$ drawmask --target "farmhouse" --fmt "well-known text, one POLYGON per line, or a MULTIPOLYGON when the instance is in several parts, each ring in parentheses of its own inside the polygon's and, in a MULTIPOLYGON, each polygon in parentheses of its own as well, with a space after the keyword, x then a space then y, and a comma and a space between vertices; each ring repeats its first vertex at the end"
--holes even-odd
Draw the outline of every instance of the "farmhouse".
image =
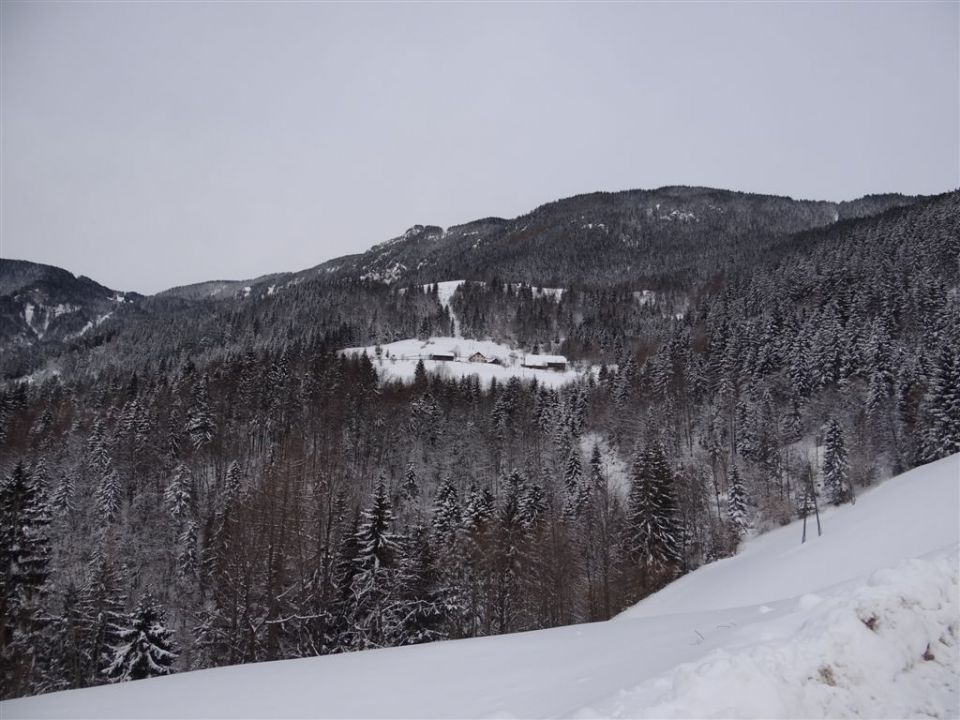
POLYGON ((468 358, 469 362, 476 363, 489 363, 490 361, 486 356, 479 352, 475 352, 468 358))
POLYGON ((523 359, 522 366, 526 368, 539 369, 550 369, 562 371, 567 370, 568 361, 564 356, 558 355, 540 355, 528 354, 523 359))

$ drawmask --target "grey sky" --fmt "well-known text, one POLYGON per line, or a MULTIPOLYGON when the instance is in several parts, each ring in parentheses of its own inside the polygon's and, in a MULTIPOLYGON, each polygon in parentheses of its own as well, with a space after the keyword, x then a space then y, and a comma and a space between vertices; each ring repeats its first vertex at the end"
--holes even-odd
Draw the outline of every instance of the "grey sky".
POLYGON ((113 287, 151 292, 177 284, 298 269, 384 241, 418 222, 445 226, 489 215, 512 217, 553 199, 587 191, 694 184, 821 199, 847 199, 873 192, 936 193, 960 185, 960 52, 958 3, 652 4, 318 4, 313 3, 2 3, 2 255, 55 264, 113 287))

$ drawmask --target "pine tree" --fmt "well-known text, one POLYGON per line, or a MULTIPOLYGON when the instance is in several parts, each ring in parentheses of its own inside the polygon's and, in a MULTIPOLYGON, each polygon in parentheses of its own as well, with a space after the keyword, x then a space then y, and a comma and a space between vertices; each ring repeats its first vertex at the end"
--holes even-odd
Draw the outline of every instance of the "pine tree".
POLYGON ((564 487, 565 491, 563 513, 566 518, 571 519, 578 517, 581 513, 588 499, 587 490, 584 484, 582 467, 579 447, 575 441, 571 443, 567 459, 564 477, 564 487))
POLYGON ((747 496, 745 486, 738 467, 735 463, 731 467, 729 479, 728 512, 732 530, 738 538, 743 536, 749 526, 747 515, 747 496))
POLYGON ((399 567, 404 558, 404 549, 399 538, 392 533, 393 513, 383 482, 378 482, 374 490, 371 506, 363 511, 361 522, 356 535, 357 554, 355 559, 356 573, 352 581, 352 605, 348 614, 349 624, 347 643, 352 647, 358 649, 390 646, 396 644, 397 637, 403 632, 403 605, 399 602, 400 588, 399 567))
POLYGON ((191 509, 193 500, 192 481, 190 471, 180 462, 174 470, 173 476, 164 493, 164 498, 170 513, 175 520, 179 522, 186 518, 191 509))
POLYGON ((440 577, 428 530, 421 525, 414 529, 407 543, 411 551, 402 558, 399 570, 399 597, 397 601, 402 610, 399 614, 401 622, 397 630, 397 645, 414 644, 444 639, 445 634, 442 628, 445 618, 446 610, 444 599, 439 591, 440 577))
POLYGON ((58 518, 63 518, 68 516, 74 512, 76 508, 74 499, 75 487, 72 474, 64 471, 61 475, 51 497, 50 506, 52 513, 58 518))
POLYGON ((644 567, 672 572, 682 564, 681 548, 682 538, 677 515, 677 506, 672 473, 662 446, 658 445, 639 452, 633 464, 632 485, 629 497, 628 526, 628 544, 631 552, 644 567))
POLYGON ((495 511, 493 496, 488 489, 479 490, 476 486, 472 486, 467 496, 465 508, 463 514, 463 527, 469 533, 482 533, 493 516, 495 511))
POLYGON ((931 362, 931 371, 926 390, 921 405, 921 415, 924 422, 922 446, 923 458, 928 462, 960 451, 960 350, 945 343, 931 362))
POLYGON ((530 483, 520 497, 519 511, 521 522, 525 530, 530 530, 540 521, 547 509, 546 502, 546 495, 542 486, 535 483, 530 483))
POLYGON ((395 565, 396 556, 400 549, 397 538, 389 531, 394 519, 391 503, 388 498, 384 482, 379 480, 374 490, 371 507, 363 511, 360 527, 357 532, 358 553, 356 563, 361 572, 375 572, 382 567, 391 567, 395 565))
POLYGON ((38 690, 41 682, 40 667, 44 625, 47 621, 42 605, 46 590, 50 558, 49 540, 47 534, 49 522, 46 499, 20 461, 0 485, 0 673, 3 697, 16 697, 32 690, 38 690))
POLYGON ((841 425, 836 419, 832 419, 829 424, 825 438, 825 446, 823 464, 823 479, 830 501, 837 505, 850 501, 852 496, 848 475, 848 466, 846 445, 843 431, 841 425))
POLYGON ((84 655, 89 661, 84 670, 84 684, 99 684, 102 680, 104 671, 112 662, 114 653, 113 648, 119 641, 118 631, 125 621, 124 608, 127 598, 122 589, 123 579, 121 573, 102 549, 98 551, 88 566, 88 578, 81 591, 80 600, 83 631, 84 655))
POLYGON ((419 359, 415 368, 414 379, 414 386, 420 393, 428 387, 428 379, 423 358, 419 359))
POLYGON ((109 459, 107 459, 106 464, 102 469, 100 480, 95 497, 97 509, 100 517, 109 523, 117 518, 120 508, 120 487, 119 478, 109 459))
POLYGON ((437 492, 434 504, 432 519, 433 530, 436 535, 438 544, 442 545, 450 543, 455 537, 461 526, 461 513, 456 490, 451 480, 447 479, 442 483, 437 492))
POLYGON ((86 684, 87 674, 92 663, 86 635, 87 621, 83 613, 81 594, 75 584, 70 582, 64 590, 59 615, 54 621, 53 634, 55 641, 55 662, 59 677, 56 689, 77 688, 82 687, 86 684))
POLYGON ((242 472, 238 462, 235 460, 230 463, 226 474, 222 502, 223 507, 226 508, 232 503, 239 499, 242 493, 243 488, 242 483, 242 472))
POLYGON ((106 443, 105 431, 101 422, 97 419, 87 446, 87 464, 96 482, 95 497, 96 506, 99 516, 109 524, 119 515, 121 496, 120 481, 116 471, 106 443))
POLYGON ((603 463, 600 449, 598 443, 594 443, 592 450, 590 463, 591 473, 590 483, 594 491, 606 494, 607 490, 607 481, 603 471, 603 463))
POLYGON ((171 637, 173 632, 165 627, 164 614, 161 608, 150 594, 146 593, 142 598, 138 606, 127 618, 127 622, 118 632, 119 643, 114 649, 114 658, 104 673, 111 682, 117 682, 142 679, 170 674, 177 655, 176 649, 171 637))
POLYGON ((191 520, 186 523, 178 539, 177 572, 180 579, 188 579, 195 575, 200 563, 198 544, 198 531, 197 524, 191 520))
POLYGON ((188 416, 187 431, 194 449, 199 450, 208 444, 212 439, 216 430, 216 424, 210 409, 208 376, 204 374, 194 388, 191 407, 188 416))
POLYGON ((416 472, 413 463, 409 463, 407 467, 401 487, 403 499, 410 500, 416 499, 419 495, 420 490, 416 472))

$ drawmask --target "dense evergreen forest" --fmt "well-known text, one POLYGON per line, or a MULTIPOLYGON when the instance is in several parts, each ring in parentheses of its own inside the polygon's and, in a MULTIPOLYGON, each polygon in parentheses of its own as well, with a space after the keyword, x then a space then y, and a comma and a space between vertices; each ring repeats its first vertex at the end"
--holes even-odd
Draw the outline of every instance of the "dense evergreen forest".
MULTIPOLYGON (((85 333, 4 345, 0 397, 0 607, 3 698, 215 666, 513 632, 608 618, 687 571, 733 553, 745 535, 782 525, 827 503, 855 502, 858 491, 894 473, 960 450, 960 192, 914 202, 879 200, 844 209, 769 203, 754 235, 746 213, 711 246, 709 228, 694 236, 679 214, 662 221, 633 207, 614 232, 635 238, 644 263, 632 270, 582 228, 553 245, 564 250, 545 261, 549 232, 520 253, 516 244, 501 245, 494 264, 455 268, 452 253, 439 256, 436 273, 398 277, 296 276, 283 288, 253 286, 252 296, 200 301, 168 294, 117 305, 113 317, 85 333), (567 356, 585 369, 579 381, 556 390, 517 380, 489 385, 418 371, 412 383, 383 381, 370 357, 341 355, 344 347, 449 333, 453 321, 430 282, 467 277, 451 301, 464 335, 567 356), (642 244, 655 219, 671 229, 642 244), (561 295, 535 293, 527 282, 565 289, 561 295)), ((377 252, 414 254, 417 237, 377 252)), ((436 253, 443 236, 433 232, 424 252, 436 253)), ((504 221, 489 220, 483 232, 502 233, 504 221)), ((562 212, 585 213, 583 201, 562 212)))

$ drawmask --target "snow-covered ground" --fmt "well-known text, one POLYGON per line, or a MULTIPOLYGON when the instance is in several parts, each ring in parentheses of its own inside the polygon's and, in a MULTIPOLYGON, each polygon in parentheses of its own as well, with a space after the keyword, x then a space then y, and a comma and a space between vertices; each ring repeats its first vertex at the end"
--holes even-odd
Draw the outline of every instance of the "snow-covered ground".
POLYGON ((802 546, 799 522, 750 540, 738 556, 701 568, 608 622, 496 637, 185 673, 159 679, 61 693, 0 703, 2 718, 33 717, 382 717, 386 718, 543 717, 958 717, 960 618, 957 563, 960 544, 960 454, 896 477, 861 495, 856 505, 824 511, 822 538, 813 530, 802 546))
MULTIPOLYGON (((368 353, 382 379, 409 381, 413 379, 417 363, 423 359, 426 371, 431 374, 438 373, 448 377, 459 378, 476 375, 483 386, 489 386, 493 378, 502 383, 515 376, 523 380, 535 380, 548 387, 558 387, 576 380, 583 374, 569 365, 566 371, 523 367, 527 353, 492 341, 470 340, 462 337, 460 320, 451 306, 452 296, 466 280, 450 280, 436 283, 438 301, 450 314, 453 324, 454 337, 432 337, 427 340, 406 339, 380 346, 380 357, 377 356, 377 346, 349 348, 340 351, 351 354, 368 353), (488 360, 496 359, 498 363, 471 362, 470 357, 479 352, 488 360), (453 360, 432 360, 431 356, 444 353, 453 354, 453 360)), ((532 288, 535 294, 560 299, 564 291, 559 288, 532 288)), ((433 287, 432 283, 421 287, 428 290, 433 287)))
POLYGON ((557 387, 576 380, 583 374, 575 369, 561 371, 521 367, 525 357, 523 352, 495 342, 465 339, 461 337, 433 337, 428 340, 408 339, 381 345, 379 360, 376 354, 377 346, 344 349, 340 352, 352 354, 368 353, 382 379, 413 380, 417 362, 423 358, 426 371, 431 374, 437 373, 456 378, 477 375, 482 385, 487 386, 494 377, 499 382, 504 382, 515 376, 526 381, 536 379, 545 386, 557 387), (469 358, 478 352, 488 359, 497 358, 502 364, 470 362, 469 358), (430 360, 431 355, 446 353, 454 355, 454 360, 430 360))

